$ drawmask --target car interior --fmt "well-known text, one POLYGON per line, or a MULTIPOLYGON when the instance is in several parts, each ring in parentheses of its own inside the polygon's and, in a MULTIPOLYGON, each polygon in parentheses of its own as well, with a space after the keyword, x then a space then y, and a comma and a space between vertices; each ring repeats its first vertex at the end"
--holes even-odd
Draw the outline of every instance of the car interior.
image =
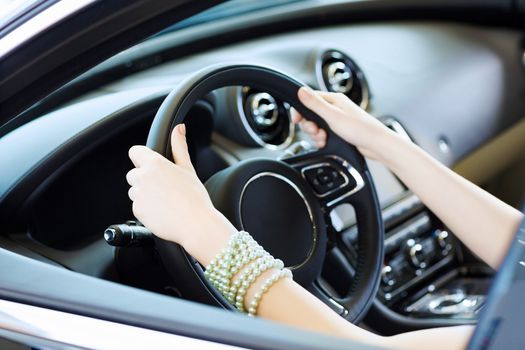
MULTIPOLYGON (((82 274, 168 296, 225 308, 224 304, 190 273, 177 267, 185 264, 203 270, 190 256, 181 254, 170 260, 151 236, 131 242, 108 243, 104 234, 111 227, 127 230, 144 229, 133 215, 125 175, 133 166, 127 154, 130 146, 150 144, 153 120, 170 91, 182 89, 196 72, 224 65, 250 65, 280 72, 314 89, 342 93, 403 137, 430 153, 434 158, 516 208, 521 209, 525 187, 525 121, 525 38, 522 27, 502 16, 456 4, 412 7, 381 0, 359 1, 255 1, 235 0, 218 5, 174 24, 88 70, 19 114, 30 121, 3 133, 0 139, 0 210, 2 221, 0 248, 82 274)), ((385 166, 367 158, 366 163, 377 194, 384 235, 375 278, 380 282, 363 315, 355 317, 347 300, 356 276, 361 237, 367 233, 358 223, 360 211, 349 202, 332 201, 323 210, 327 240, 319 274, 308 288, 340 315, 376 333, 386 335, 439 326, 475 324, 483 307, 495 272, 462 244, 439 218, 385 166)), ((201 182, 212 183, 219 172, 255 159, 287 162, 297 167, 319 198, 347 185, 332 179, 318 185, 307 171, 340 170, 344 162, 336 159, 294 164, 319 150, 291 119, 292 100, 246 80, 246 85, 219 86, 198 97, 184 116, 191 159, 201 182)), ((263 242, 266 230, 278 230, 280 235, 297 235, 290 227, 269 228, 264 218, 290 217, 287 207, 259 194, 250 202, 256 218, 247 224, 263 242)))

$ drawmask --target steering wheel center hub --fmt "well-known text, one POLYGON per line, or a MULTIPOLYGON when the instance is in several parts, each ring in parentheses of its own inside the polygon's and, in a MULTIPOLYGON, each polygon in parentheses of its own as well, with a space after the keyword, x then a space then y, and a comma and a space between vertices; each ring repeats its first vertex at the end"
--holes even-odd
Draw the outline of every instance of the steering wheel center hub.
POLYGON ((326 247, 326 237, 324 221, 321 208, 310 187, 297 171, 285 163, 268 159, 253 159, 241 162, 217 173, 206 182, 206 187, 214 205, 218 209, 238 228, 249 232, 255 240, 274 256, 283 260, 286 266, 293 270, 295 280, 306 283, 313 282, 321 269, 326 247))
POLYGON ((318 234, 318 229, 314 220, 313 209, 298 186, 286 177, 274 172, 261 172, 248 180, 241 192, 239 209, 242 228, 247 231, 264 247, 273 255, 283 260, 286 266, 292 270, 303 266, 313 254, 318 234))

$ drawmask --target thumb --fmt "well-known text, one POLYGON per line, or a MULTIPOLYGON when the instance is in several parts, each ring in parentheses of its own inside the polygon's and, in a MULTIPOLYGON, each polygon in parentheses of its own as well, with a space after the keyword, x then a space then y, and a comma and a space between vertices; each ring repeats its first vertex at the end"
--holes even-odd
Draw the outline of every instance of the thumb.
POLYGON ((186 139, 186 129, 185 124, 178 124, 172 131, 171 136, 171 140, 172 152, 175 164, 176 164, 189 170, 194 171, 189 154, 186 139))

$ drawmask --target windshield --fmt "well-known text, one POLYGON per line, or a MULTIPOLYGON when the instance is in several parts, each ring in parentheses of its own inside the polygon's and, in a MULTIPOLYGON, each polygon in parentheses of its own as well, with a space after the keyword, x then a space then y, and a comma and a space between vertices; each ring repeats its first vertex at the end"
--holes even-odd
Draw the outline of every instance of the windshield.
POLYGON ((216 20, 234 17, 244 14, 279 6, 286 4, 303 1, 303 0, 231 0, 211 8, 165 29, 156 35, 160 35, 180 29, 216 20))

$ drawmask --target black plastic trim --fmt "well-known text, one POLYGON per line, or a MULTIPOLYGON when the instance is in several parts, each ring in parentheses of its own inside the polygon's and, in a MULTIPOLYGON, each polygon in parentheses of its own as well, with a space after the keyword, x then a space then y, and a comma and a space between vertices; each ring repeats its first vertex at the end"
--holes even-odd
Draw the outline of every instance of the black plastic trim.
POLYGON ((259 319, 223 311, 219 309, 125 286, 84 275, 24 257, 0 248, 0 265, 5 273, 0 274, 0 299, 36 306, 149 329, 253 349, 326 349, 372 349, 364 345, 341 339, 325 336, 312 332, 301 331, 297 329, 259 319))
POLYGON ((136 122, 146 114, 151 115, 160 104, 165 95, 162 94, 146 98, 146 100, 136 102, 105 117, 91 126, 72 136, 59 147, 48 154, 46 158, 38 162, 14 184, 0 196, 0 213, 1 211, 0 223, 3 227, 2 231, 15 230, 23 217, 23 207, 28 205, 28 201, 32 200, 51 181, 77 159, 101 142, 111 137, 117 132, 128 125, 136 122))
MULTIPOLYGON (((185 0, 171 1, 129 0, 113 0, 109 1, 98 1, 81 10, 76 14, 57 23, 28 42, 10 52, 1 60, 2 76, 0 80, 0 108, 2 112, 0 123, 3 126, 19 113, 65 83, 103 60, 174 23, 223 1, 220 0, 195 1, 185 0)), ((21 125, 18 120, 15 125, 21 125)))

